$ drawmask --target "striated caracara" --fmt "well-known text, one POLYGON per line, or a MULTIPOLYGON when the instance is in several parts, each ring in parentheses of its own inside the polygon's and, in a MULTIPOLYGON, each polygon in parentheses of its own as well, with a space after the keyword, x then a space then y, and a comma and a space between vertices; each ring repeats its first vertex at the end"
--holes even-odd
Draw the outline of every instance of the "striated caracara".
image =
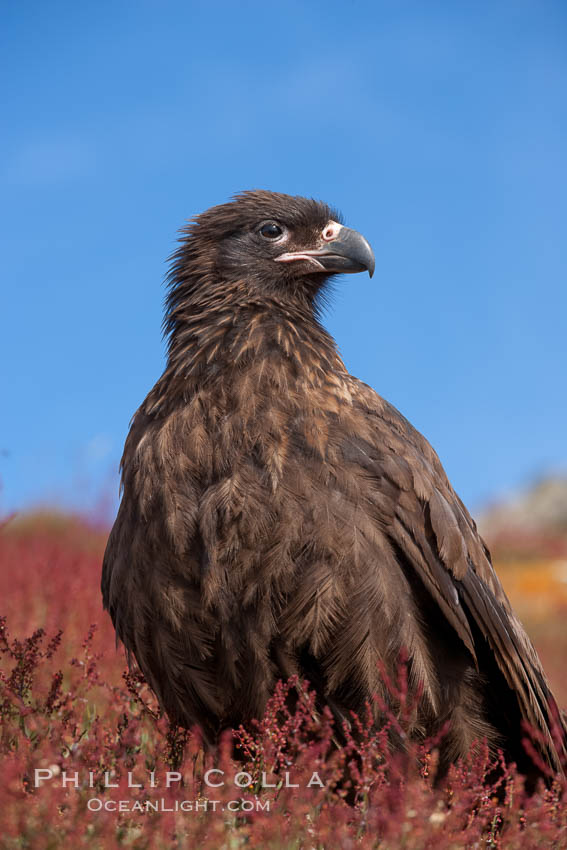
POLYGON ((534 648, 510 606, 473 520, 452 488, 434 450, 397 410, 346 370, 333 340, 318 321, 318 300, 332 274, 374 270, 374 257, 368 242, 322 202, 254 190, 201 214, 186 227, 170 273, 165 322, 169 343, 166 369, 133 418, 122 461, 123 497, 103 560, 102 593, 119 638, 135 659, 171 719, 188 727, 198 724, 212 746, 221 730, 260 716, 277 680, 297 673, 305 677, 341 723, 383 687, 378 662, 393 673, 401 652, 407 653, 410 685, 420 699, 410 733, 419 738, 449 726, 441 747, 441 772, 482 737, 529 774, 534 772, 521 744, 523 720, 540 732, 542 757, 556 770, 565 756, 564 743, 550 734, 557 708, 534 648))

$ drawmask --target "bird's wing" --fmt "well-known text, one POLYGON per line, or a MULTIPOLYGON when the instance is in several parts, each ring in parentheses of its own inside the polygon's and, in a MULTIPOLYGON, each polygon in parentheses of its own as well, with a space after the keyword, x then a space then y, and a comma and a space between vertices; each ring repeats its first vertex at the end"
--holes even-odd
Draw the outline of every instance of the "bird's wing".
POLYGON ((516 694, 522 717, 545 737, 548 758, 556 768, 566 753, 558 754, 551 731, 554 722, 562 722, 533 645, 514 613, 491 563, 490 553, 477 530, 475 523, 451 486, 436 454, 429 444, 394 407, 387 403, 365 384, 354 379, 352 389, 356 419, 363 427, 344 439, 343 450, 345 462, 353 462, 396 487, 397 503, 385 532, 399 558, 412 568, 416 579, 424 585, 444 616, 467 648, 476 664, 484 637, 507 684, 516 694))

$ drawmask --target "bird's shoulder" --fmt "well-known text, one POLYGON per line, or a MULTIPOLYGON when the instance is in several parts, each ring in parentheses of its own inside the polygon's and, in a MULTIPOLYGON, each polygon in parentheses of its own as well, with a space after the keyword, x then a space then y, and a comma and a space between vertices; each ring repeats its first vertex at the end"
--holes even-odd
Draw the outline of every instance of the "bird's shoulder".
POLYGON ((472 570, 477 574, 498 600, 509 610, 509 604, 492 564, 489 551, 478 530, 475 522, 450 483, 438 455, 424 436, 393 406, 368 385, 349 375, 344 381, 353 400, 352 415, 354 422, 343 437, 343 454, 347 463, 357 463, 394 489, 396 503, 389 532, 405 550, 409 548, 429 573, 439 576, 441 567, 459 582, 472 570))

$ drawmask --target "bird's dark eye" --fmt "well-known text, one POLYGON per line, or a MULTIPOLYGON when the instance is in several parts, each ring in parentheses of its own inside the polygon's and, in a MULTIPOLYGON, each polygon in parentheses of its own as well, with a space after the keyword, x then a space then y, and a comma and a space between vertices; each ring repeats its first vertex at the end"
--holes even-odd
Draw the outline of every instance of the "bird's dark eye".
POLYGON ((265 238, 270 239, 275 239, 281 236, 283 232, 282 228, 274 222, 267 222, 261 226, 259 233, 265 238))

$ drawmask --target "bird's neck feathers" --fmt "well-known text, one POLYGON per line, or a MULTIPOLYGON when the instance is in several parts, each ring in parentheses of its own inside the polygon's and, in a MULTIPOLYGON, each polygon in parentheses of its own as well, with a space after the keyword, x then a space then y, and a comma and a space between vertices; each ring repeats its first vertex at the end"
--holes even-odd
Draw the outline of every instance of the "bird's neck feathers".
POLYGON ((243 272, 240 276, 224 276, 206 256, 189 257, 185 254, 182 263, 178 258, 170 275, 163 332, 168 336, 168 362, 166 373, 177 380, 183 378, 189 381, 230 380, 231 373, 241 371, 249 364, 264 359, 289 370, 303 380, 308 373, 312 381, 323 380, 325 372, 344 370, 334 341, 318 321, 316 304, 307 291, 282 291, 243 272))

